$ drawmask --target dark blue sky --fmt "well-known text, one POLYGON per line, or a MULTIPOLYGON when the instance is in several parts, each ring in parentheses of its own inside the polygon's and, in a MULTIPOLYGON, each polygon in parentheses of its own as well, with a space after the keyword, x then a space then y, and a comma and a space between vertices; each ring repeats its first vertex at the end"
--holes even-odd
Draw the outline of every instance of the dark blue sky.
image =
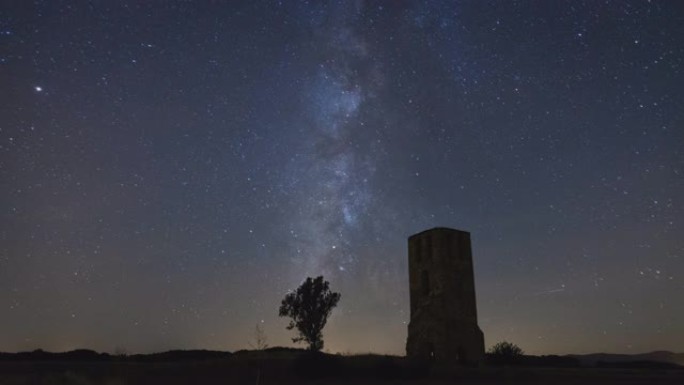
POLYGON ((88 349, 145 352, 175 348, 246 349, 256 323, 261 323, 271 345, 291 345, 287 321, 276 316, 281 298, 307 277, 323 274, 343 296, 323 334, 329 351, 403 354, 408 320, 407 236, 431 227, 450 226, 472 233, 479 319, 488 347, 506 338, 530 353, 637 352, 660 349, 680 350, 684 343, 684 131, 684 6, 673 1, 535 1, 363 2, 5 1, 0 8, 0 310, 0 351, 88 349))

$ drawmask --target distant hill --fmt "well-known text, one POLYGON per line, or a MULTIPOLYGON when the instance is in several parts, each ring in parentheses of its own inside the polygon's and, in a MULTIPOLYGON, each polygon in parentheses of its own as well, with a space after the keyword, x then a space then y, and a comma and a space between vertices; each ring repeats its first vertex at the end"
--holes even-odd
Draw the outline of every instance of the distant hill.
POLYGON ((566 356, 578 359, 583 366, 608 366, 605 364, 645 363, 647 362, 656 363, 664 363, 684 366, 684 353, 675 353, 667 351, 655 351, 653 352, 638 354, 621 354, 599 353, 580 355, 568 355, 566 356))
MULTIPOLYGON (((0 361, 69 361, 73 362, 106 361, 151 362, 171 362, 217 360, 225 359, 231 357, 249 359, 257 357, 262 358, 276 359, 289 358, 294 359, 307 352, 301 349, 281 347, 273 347, 261 351, 249 350, 242 350, 234 352, 203 350, 174 350, 150 354, 114 355, 83 349, 57 353, 47 352, 39 349, 31 352, 7 353, 0 353, 0 361)), ((598 367, 667 368, 684 367, 684 353, 675 353, 667 351, 656 351, 637 355, 600 353, 580 355, 566 355, 526 356, 518 363, 524 366, 549 367, 598 367)), ((402 357, 392 357, 392 359, 402 359, 402 357)), ((369 355, 375 357, 384 357, 379 355, 369 355)), ((332 357, 335 355, 326 355, 332 357)))
POLYGON ((65 352, 47 352, 39 349, 29 352, 7 353, 0 353, 0 361, 78 361, 82 362, 95 361, 121 361, 152 362, 185 361, 209 360, 227 358, 233 354, 229 352, 202 350, 173 350, 165 352, 146 354, 138 354, 126 356, 115 355, 111 355, 107 353, 98 353, 94 351, 85 349, 81 349, 65 352))
POLYGON ((227 358, 233 355, 229 352, 205 350, 170 350, 172 351, 148 354, 139 354, 127 356, 125 359, 131 361, 151 361, 158 362, 181 361, 188 361, 211 360, 227 358))
POLYGON ((0 353, 0 361, 50 361, 54 360, 65 361, 97 361, 108 360, 112 357, 106 353, 98 353, 94 351, 85 349, 79 349, 66 352, 54 353, 44 351, 40 349, 28 352, 8 353, 0 353))

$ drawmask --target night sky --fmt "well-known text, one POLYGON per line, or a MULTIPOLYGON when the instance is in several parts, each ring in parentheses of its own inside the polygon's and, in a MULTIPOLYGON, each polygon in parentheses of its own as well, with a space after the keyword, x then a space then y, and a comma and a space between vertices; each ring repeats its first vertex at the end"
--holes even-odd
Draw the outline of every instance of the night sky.
POLYGON ((438 225, 471 231, 480 324, 488 347, 505 338, 532 354, 684 350, 684 7, 681 1, 310 1, 0 1, 0 9, 0 351, 90 349, 133 353, 195 348, 233 350, 248 348, 256 323, 261 324, 270 345, 293 346, 286 319, 277 317, 280 300, 308 276, 323 275, 343 297, 323 332, 326 351, 404 354, 409 314, 407 236, 438 225))

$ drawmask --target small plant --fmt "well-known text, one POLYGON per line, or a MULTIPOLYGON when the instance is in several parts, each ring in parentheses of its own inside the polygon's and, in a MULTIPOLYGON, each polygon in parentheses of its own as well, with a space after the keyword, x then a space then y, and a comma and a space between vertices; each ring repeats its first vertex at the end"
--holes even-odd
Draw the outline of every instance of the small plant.
POLYGON ((249 342, 249 346, 253 349, 258 350, 263 350, 268 348, 267 339, 265 333, 263 329, 259 323, 256 323, 253 338, 254 343, 249 342))
POLYGON ((516 345, 507 341, 503 341, 496 344, 489 350, 488 354, 488 358, 492 364, 499 365, 512 365, 520 363, 524 353, 522 349, 516 345))
POLYGON ((117 346, 114 351, 114 356, 120 359, 124 359, 125 358, 128 356, 128 351, 124 347, 118 346, 117 346))

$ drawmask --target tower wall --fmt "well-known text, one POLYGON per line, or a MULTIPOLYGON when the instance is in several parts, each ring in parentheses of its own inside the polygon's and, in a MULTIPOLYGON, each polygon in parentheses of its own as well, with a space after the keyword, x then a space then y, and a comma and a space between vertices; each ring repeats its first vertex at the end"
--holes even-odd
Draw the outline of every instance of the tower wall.
POLYGON ((470 234, 463 231, 446 228, 435 228, 411 236, 408 241, 409 251, 410 320, 406 350, 409 357, 431 360, 446 363, 477 364, 482 361, 484 354, 484 336, 477 324, 477 314, 470 234))

